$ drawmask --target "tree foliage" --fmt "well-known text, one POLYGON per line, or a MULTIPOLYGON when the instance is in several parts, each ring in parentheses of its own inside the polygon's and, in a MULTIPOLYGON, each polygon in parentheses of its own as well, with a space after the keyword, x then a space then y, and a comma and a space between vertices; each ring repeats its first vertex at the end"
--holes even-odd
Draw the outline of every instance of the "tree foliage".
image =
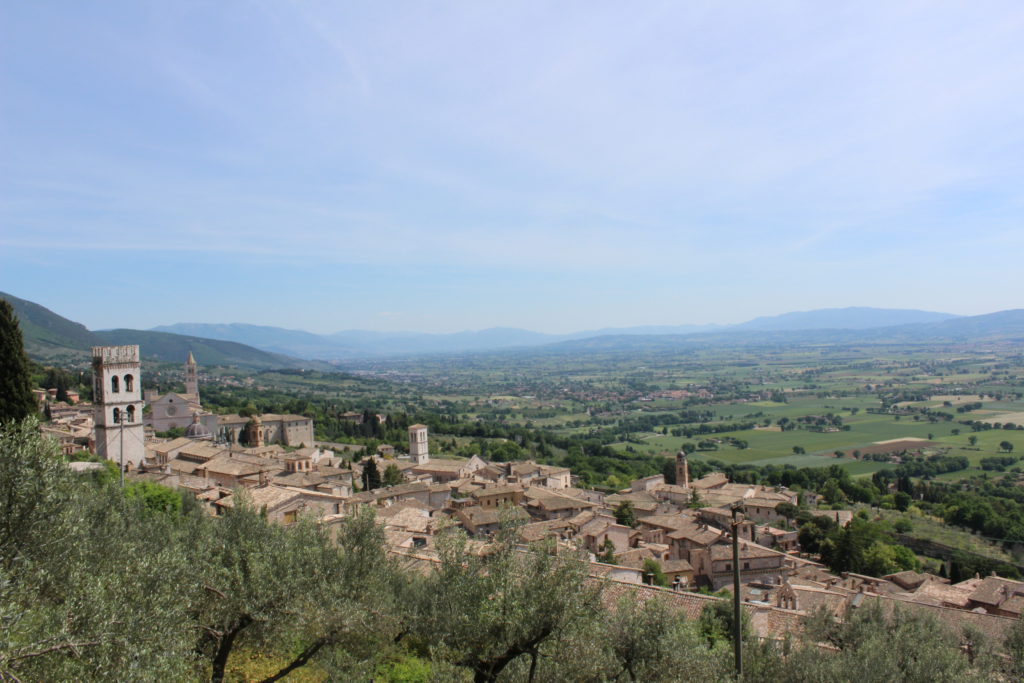
POLYGON ((0 424, 13 421, 19 421, 38 413, 38 406, 33 394, 28 360, 24 351, 23 340, 16 316, 10 303, 0 298, 0 424))
POLYGON ((634 505, 631 501, 626 500, 617 505, 613 513, 616 520, 619 524, 633 528, 637 526, 637 522, 634 505))
POLYGON ((493 681, 513 662, 521 657, 529 658, 534 676, 540 656, 556 648, 559 640, 598 608, 598 590, 586 583, 587 567, 581 556, 558 551, 552 546, 538 546, 531 552, 520 552, 515 541, 515 530, 508 527, 485 553, 473 552, 465 535, 454 529, 447 531, 439 541, 440 565, 424 582, 419 593, 415 633, 422 643, 429 643, 446 660, 471 670, 476 682, 493 681))

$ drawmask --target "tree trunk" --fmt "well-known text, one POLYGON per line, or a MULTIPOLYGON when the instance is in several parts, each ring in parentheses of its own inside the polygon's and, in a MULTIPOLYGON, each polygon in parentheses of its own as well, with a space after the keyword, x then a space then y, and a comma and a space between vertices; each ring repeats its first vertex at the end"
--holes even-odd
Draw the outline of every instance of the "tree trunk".
POLYGON ((239 622, 220 639, 213 661, 211 680, 212 683, 222 683, 224 679, 225 668, 235 640, 239 633, 252 623, 252 618, 246 615, 239 619, 239 622))
POLYGON ((528 683, 534 683, 537 664, 538 658, 538 654, 536 650, 532 650, 530 653, 531 661, 529 672, 528 683))

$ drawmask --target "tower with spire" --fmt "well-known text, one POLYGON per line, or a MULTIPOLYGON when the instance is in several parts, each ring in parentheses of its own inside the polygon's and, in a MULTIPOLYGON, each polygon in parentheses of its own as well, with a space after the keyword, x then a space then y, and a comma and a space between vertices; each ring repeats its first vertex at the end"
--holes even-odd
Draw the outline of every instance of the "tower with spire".
POLYGON ((193 398, 195 403, 200 403, 199 398, 199 393, 197 367, 192 351, 190 349, 185 365, 185 394, 193 398))

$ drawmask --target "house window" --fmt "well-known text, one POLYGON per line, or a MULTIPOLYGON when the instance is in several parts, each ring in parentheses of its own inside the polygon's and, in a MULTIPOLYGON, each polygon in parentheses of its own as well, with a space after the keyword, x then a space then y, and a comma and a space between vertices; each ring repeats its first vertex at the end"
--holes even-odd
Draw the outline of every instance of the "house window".
POLYGON ((297 521, 297 511, 293 510, 284 513, 283 518, 284 525, 293 524, 297 521))
POLYGON ((744 565, 744 570, 749 570, 750 568, 750 564, 749 562, 745 562, 744 565))
POLYGON ((119 393, 119 378, 116 376, 111 376, 111 393, 119 393))
POLYGON ((130 423, 135 422, 135 406, 128 406, 127 411, 126 422, 130 423))
POLYGON ((126 392, 130 392, 134 391, 134 380, 133 375, 129 374, 124 377, 124 381, 125 387, 126 392))
POLYGON ((115 407, 113 410, 113 423, 116 424, 120 422, 121 418, 121 412, 119 408, 115 407))
POLYGON ((725 571, 731 571, 731 563, 727 563, 725 566, 725 571))

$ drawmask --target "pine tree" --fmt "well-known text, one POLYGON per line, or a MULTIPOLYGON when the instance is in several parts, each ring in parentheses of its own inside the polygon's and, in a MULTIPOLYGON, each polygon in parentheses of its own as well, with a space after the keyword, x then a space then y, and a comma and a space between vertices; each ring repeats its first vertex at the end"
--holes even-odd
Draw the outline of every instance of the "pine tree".
POLYGON ((19 421, 38 412, 36 401, 33 395, 28 360, 24 352, 22 335, 12 307, 8 301, 0 299, 0 423, 19 421))

